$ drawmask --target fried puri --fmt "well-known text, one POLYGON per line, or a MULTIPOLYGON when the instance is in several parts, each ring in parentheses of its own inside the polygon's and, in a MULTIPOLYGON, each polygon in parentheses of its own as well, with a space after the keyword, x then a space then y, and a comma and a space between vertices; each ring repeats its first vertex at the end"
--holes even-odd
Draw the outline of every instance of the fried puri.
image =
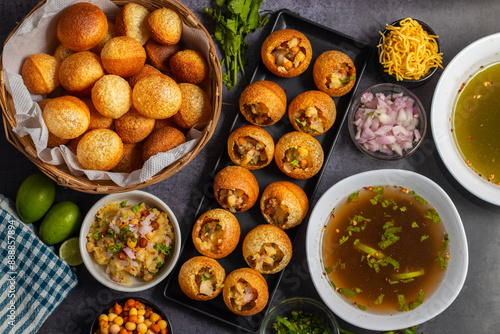
POLYGON ((169 62, 171 57, 181 49, 179 44, 170 44, 166 45, 158 43, 153 39, 149 39, 145 46, 147 56, 147 60, 156 68, 164 72, 169 72, 171 71, 169 62))
POLYGON ((25 85, 30 93, 35 94, 50 94, 60 83, 59 75, 60 69, 60 62, 55 57, 42 53, 38 53, 29 56, 24 62, 21 71, 21 75, 25 85))
POLYGON ((251 208, 257 200, 259 193, 259 186, 255 177, 248 169, 238 166, 227 166, 216 174, 214 181, 214 192, 216 199, 221 206, 233 213, 243 212, 251 208))
POLYGON ((265 80, 257 81, 247 86, 242 93, 239 100, 239 107, 241 112, 248 122, 260 126, 266 126, 271 125, 279 121, 286 111, 287 103, 286 95, 283 89, 277 84, 273 82, 265 80))
POLYGON ((89 109, 83 101, 73 96, 61 96, 48 101, 43 109, 42 116, 49 132, 62 139, 70 139, 78 137, 85 132, 88 128, 90 120, 90 116, 89 109))
POLYGON ((264 65, 274 74, 278 76, 287 78, 297 76, 303 73, 308 67, 312 58, 312 48, 310 43, 305 35, 298 31, 290 29, 282 29, 271 33, 265 40, 261 48, 261 55, 264 65))
POLYGON ((76 52, 63 45, 64 44, 60 44, 55 50, 53 56, 60 62, 58 63, 62 63, 66 58, 75 53, 76 52))
POLYGON ((286 181, 278 181, 272 183, 267 186, 262 195, 260 202, 260 208, 263 216, 268 223, 277 226, 282 229, 288 229, 299 225, 303 220, 307 214, 309 207, 309 202, 306 194, 300 187, 293 183, 286 181))
POLYGON ((251 170, 260 169, 270 164, 274 156, 274 141, 267 131, 260 127, 252 125, 247 125, 234 130, 228 137, 227 146, 228 154, 231 160, 237 165, 251 170))
POLYGON ((336 108, 333 99, 327 94, 320 91, 313 90, 302 93, 293 99, 288 108, 288 114, 290 122, 295 129, 302 132, 307 133, 313 136, 319 135, 324 133, 331 128, 335 121, 336 117, 336 108))
POLYGON ((101 52, 101 58, 104 69, 110 74, 114 74, 125 78, 133 75, 140 71, 144 65, 146 60, 146 53, 142 45, 136 39, 126 36, 119 36, 111 39, 105 44, 101 52))
POLYGON ((290 261, 292 257, 292 244, 290 239, 286 233, 280 228, 273 225, 266 224, 262 224, 249 231, 244 239, 242 249, 244 259, 250 267, 264 274, 274 274, 284 269, 290 261))
POLYGON ((198 86, 188 83, 180 83, 178 85, 181 91, 182 97, 182 103, 177 113, 172 116, 173 121, 179 126, 183 128, 188 129, 199 123, 207 122, 210 118, 212 111, 210 100, 205 92, 198 86))
POLYGON ((223 290, 223 299, 227 307, 235 314, 245 316, 249 316, 262 311, 267 304, 269 296, 267 283, 262 274, 255 270, 250 268, 241 268, 233 271, 226 277, 223 290))
POLYGON ((159 70, 152 66, 148 64, 145 64, 138 73, 135 74, 127 78, 127 82, 128 81, 131 88, 134 88, 135 84, 141 79, 145 77, 153 74, 162 75, 162 74, 159 70))
POLYGON ((98 80, 92 89, 92 102, 99 113, 104 116, 116 119, 126 114, 132 105, 132 91, 127 81, 119 76, 110 74, 104 76, 98 80))
POLYGON ((57 37, 62 44, 74 51, 83 51, 91 49, 98 44, 105 35, 108 29, 106 16, 100 8, 87 2, 81 2, 70 6, 63 10, 58 18, 56 31, 57 37))
POLYGON ((93 103, 91 98, 87 97, 82 97, 81 100, 86 104, 89 109, 90 115, 90 122, 87 130, 91 130, 101 128, 105 128, 110 129, 113 127, 114 123, 114 119, 112 118, 101 115, 96 109, 93 103))
POLYGON ((201 53, 197 51, 188 49, 179 51, 171 57, 169 63, 171 71, 176 78, 180 81, 190 83, 197 85, 202 83, 207 77, 208 79, 209 69, 208 64, 201 53))
POLYGON ((99 43, 90 50, 98 55, 100 55, 101 52, 105 44, 111 39, 117 36, 116 33, 115 25, 114 21, 108 19, 108 28, 106 33, 99 43))
POLYGON ((151 75, 143 78, 136 83, 133 89, 132 98, 133 96, 133 103, 138 112, 144 116, 157 119, 168 118, 174 115, 180 108, 182 103, 182 93, 177 83, 172 79, 165 75, 151 75))
POLYGON ((70 94, 86 95, 90 94, 91 89, 98 80, 105 75, 104 69, 99 56, 89 51, 81 51, 73 54, 67 57, 62 63, 60 67, 59 76, 61 84, 70 94))
POLYGON ((145 162, 151 157, 159 153, 168 151, 184 143, 186 139, 183 133, 177 129, 173 127, 169 126, 165 126, 165 127, 154 130, 148 138, 143 142, 142 157, 143 161, 145 162))
POLYGON ((356 79, 356 69, 354 64, 350 58, 345 54, 339 51, 326 51, 319 56, 314 63, 313 74, 314 82, 319 90, 333 97, 337 97, 347 94, 354 86, 356 79))
POLYGON ((143 116, 140 114, 132 107, 126 114, 119 118, 115 122, 115 130, 120 137, 124 143, 137 143, 143 140, 153 131, 155 124, 155 119, 143 116))
POLYGON ((226 276, 224 268, 215 260, 211 258, 203 256, 196 256, 186 261, 181 267, 178 277, 179 286, 186 296, 192 299, 200 301, 204 301, 212 299, 218 296, 222 290, 226 276))
POLYGON ((107 129, 96 129, 86 133, 80 140, 77 147, 77 158, 84 169, 94 170, 107 171, 115 167, 120 161, 123 155, 123 144, 119 136, 114 131, 107 129))
POLYGON ((140 45, 144 45, 150 37, 146 27, 146 20, 150 14, 147 8, 141 5, 136 3, 130 2, 123 6, 119 11, 116 17, 115 21, 116 27, 116 31, 117 35, 122 36, 127 36, 137 41, 140 45))
POLYGON ((151 13, 147 19, 146 24, 147 29, 152 38, 159 43, 164 44, 175 44, 179 42, 181 38, 182 32, 182 21, 178 14, 173 10, 169 8, 160 8, 155 10, 151 13))
POLYGON ((303 132, 295 131, 286 134, 279 139, 275 148, 275 161, 279 169, 287 175, 296 179, 308 179, 315 175, 322 167, 324 159, 324 153, 320 143, 312 136, 303 132))
POLYGON ((123 143, 123 156, 119 163, 115 167, 111 169, 111 171, 121 173, 130 173, 134 171, 142 168, 143 164, 141 155, 142 149, 142 143, 137 143, 129 144, 123 143))
POLYGON ((240 235, 240 226, 236 217, 230 212, 223 209, 217 208, 203 213, 196 221, 192 231, 192 237, 193 243, 198 251, 202 254, 209 257, 217 259, 222 258, 230 254, 236 247, 239 241, 240 235))

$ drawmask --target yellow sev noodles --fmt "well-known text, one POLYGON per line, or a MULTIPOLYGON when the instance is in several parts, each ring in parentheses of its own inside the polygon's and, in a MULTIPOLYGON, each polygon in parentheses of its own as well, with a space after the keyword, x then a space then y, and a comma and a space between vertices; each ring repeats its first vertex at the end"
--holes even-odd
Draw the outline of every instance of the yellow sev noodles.
POLYGON ((382 43, 377 46, 380 50, 379 62, 384 66, 384 71, 391 75, 394 75, 398 81, 405 79, 412 80, 416 80, 428 74, 431 69, 438 66, 442 68, 442 53, 438 53, 438 45, 436 39, 438 36, 428 34, 418 22, 410 18, 407 18, 400 21, 400 26, 387 25, 386 29, 388 32, 386 37, 381 31, 382 39, 382 43))

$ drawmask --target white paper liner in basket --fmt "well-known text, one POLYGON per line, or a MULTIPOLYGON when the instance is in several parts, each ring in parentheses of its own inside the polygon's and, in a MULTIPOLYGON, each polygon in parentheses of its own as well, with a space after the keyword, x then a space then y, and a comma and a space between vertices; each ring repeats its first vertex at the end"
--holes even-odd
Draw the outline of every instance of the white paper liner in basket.
MULTIPOLYGON (((25 59, 31 54, 40 53, 52 54, 59 43, 56 34, 56 26, 59 13, 65 8, 75 3, 84 2, 77 0, 48 0, 45 4, 32 13, 19 27, 11 37, 5 46, 3 52, 3 61, 6 89, 12 96, 16 112, 16 127, 12 130, 20 136, 30 135, 35 145, 38 157, 44 162, 55 165, 66 164, 73 175, 78 176, 85 174, 90 180, 111 180, 120 186, 127 186, 144 182, 192 150, 196 146, 202 135, 200 131, 195 128, 190 129, 186 137, 185 143, 167 152, 158 154, 145 162, 142 169, 129 173, 118 173, 88 170, 83 169, 73 153, 65 145, 54 148, 47 148, 48 131, 41 114, 41 110, 37 103, 42 100, 44 96, 30 94, 26 87, 20 74, 25 59)), ((207 36, 200 30, 183 24, 183 32, 181 42, 183 46, 201 52, 208 62, 210 46, 207 36)), ((107 0, 86 0, 101 8, 109 19, 114 19, 119 7, 107 0)), ((210 90, 204 89, 210 97, 210 90)))

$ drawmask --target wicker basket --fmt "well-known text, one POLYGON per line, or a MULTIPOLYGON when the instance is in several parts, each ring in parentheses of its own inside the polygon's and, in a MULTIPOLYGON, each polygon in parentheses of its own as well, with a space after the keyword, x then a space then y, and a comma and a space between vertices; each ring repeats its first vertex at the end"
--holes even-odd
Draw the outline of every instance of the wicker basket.
MULTIPOLYGON (((201 30, 208 38, 210 46, 209 65, 213 71, 211 78, 209 97, 211 95, 212 117, 202 131, 202 135, 196 146, 182 158, 168 166, 154 176, 142 183, 122 187, 117 185, 112 181, 95 181, 88 179, 85 175, 79 176, 72 175, 66 165, 54 165, 43 162, 37 156, 35 145, 29 136, 20 137, 12 130, 16 123, 14 115, 16 114, 12 96, 6 91, 4 73, 3 62, 0 62, 0 103, 2 110, 3 122, 7 140, 26 156, 44 173, 60 185, 79 191, 90 193, 101 193, 99 194, 122 192, 139 189, 166 179, 180 170, 198 154, 212 136, 221 112, 222 86, 221 69, 213 41, 205 28, 188 8, 180 2, 175 0, 134 0, 133 2, 140 4, 151 11, 162 7, 168 7, 177 11, 186 25, 201 30)), ((16 27, 7 38, 6 42, 9 40, 25 19, 46 2, 45 0, 37 5, 16 27)), ((119 1, 111 0, 116 5, 121 6, 133 1, 119 1)))

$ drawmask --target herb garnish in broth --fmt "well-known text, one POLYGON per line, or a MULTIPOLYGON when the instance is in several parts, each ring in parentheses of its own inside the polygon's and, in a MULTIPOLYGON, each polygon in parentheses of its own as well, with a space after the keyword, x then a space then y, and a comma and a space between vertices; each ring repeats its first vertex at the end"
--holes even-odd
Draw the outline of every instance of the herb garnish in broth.
POLYGON ((355 307, 377 313, 403 312, 415 309, 436 289, 442 279, 450 257, 449 248, 449 240, 438 212, 432 205, 414 192, 402 187, 392 186, 377 186, 363 188, 347 197, 332 211, 323 236, 322 251, 322 260, 331 286, 339 293, 350 300, 355 307))

